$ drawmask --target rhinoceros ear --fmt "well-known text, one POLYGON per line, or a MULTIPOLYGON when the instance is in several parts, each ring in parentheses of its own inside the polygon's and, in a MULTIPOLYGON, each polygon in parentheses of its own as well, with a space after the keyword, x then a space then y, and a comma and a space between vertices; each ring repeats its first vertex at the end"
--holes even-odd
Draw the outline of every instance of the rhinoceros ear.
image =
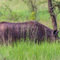
POLYGON ((53 34, 58 34, 59 31, 55 30, 54 29, 53 34))

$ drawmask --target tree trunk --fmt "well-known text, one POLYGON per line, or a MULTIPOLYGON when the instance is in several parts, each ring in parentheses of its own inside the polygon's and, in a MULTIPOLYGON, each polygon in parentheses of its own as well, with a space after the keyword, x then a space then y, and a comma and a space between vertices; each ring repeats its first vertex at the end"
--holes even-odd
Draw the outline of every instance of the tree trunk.
POLYGON ((53 30, 57 30, 57 26, 56 17, 54 13, 54 10, 52 4, 52 0, 48 0, 48 6, 50 15, 52 20, 53 30))

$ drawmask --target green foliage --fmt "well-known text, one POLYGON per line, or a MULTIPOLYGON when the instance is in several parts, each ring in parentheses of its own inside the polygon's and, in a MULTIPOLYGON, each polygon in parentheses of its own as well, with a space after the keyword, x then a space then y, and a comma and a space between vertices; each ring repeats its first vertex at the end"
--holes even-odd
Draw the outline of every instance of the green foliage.
MULTIPOLYGON (((27 5, 20 0, 15 1, 15 0, 4 0, 2 1, 2 0, 0 2, 2 3, 0 5, 1 7, 0 7, 0 21, 13 21, 14 20, 16 22, 17 21, 18 22, 18 21, 28 21, 28 20, 35 20, 35 15, 37 16, 36 18, 38 21, 42 21, 43 20, 43 21, 48 21, 50 19, 50 16, 48 11, 48 6, 47 3, 44 4, 43 2, 48 0, 44 0, 44 1, 43 0, 39 0, 39 2, 37 1, 38 3, 37 4, 38 6, 37 8, 38 8, 37 14, 35 14, 35 11, 32 12, 31 13, 27 5), (41 2, 41 5, 40 5, 40 2, 41 2), (10 12, 10 10, 13 12, 10 12), (34 14, 35 14, 35 15, 34 14)), ((60 17, 59 18, 60 14, 57 17, 58 20, 60 20, 60 17)), ((27 1, 27 0, 26 0, 27 1)))
POLYGON ((33 12, 31 12, 30 20, 35 20, 36 16, 35 17, 36 13, 34 10, 33 12))
POLYGON ((53 0, 53 4, 56 15, 60 13, 60 1, 58 0, 53 0))

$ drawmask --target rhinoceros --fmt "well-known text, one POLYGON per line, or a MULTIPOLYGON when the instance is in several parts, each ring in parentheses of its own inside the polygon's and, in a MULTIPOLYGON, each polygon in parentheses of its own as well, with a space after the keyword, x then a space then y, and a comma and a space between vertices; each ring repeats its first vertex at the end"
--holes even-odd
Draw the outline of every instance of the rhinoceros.
POLYGON ((37 42, 38 40, 38 43, 42 41, 45 41, 45 37, 48 39, 46 40, 55 41, 58 37, 58 31, 57 30, 53 31, 53 30, 40 23, 36 21, 29 21, 25 22, 18 23, 4 22, 0 22, 0 41, 5 42, 9 41, 10 38, 10 41, 13 41, 11 42, 15 41, 20 40, 22 37, 25 41, 28 36, 29 40, 31 40, 37 42))

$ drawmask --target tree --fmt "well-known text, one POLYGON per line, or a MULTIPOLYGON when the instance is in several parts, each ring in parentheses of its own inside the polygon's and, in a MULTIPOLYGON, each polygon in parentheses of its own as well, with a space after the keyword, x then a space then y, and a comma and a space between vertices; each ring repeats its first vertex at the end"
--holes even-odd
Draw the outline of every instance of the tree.
POLYGON ((59 11, 60 9, 60 1, 58 0, 59 1, 53 0, 53 3, 54 7, 58 7, 59 11))
POLYGON ((32 13, 32 17, 34 17, 33 20, 36 20, 37 8, 37 0, 22 0, 28 7, 29 9, 32 13))
POLYGON ((52 20, 53 30, 56 30, 57 32, 57 27, 56 16, 54 12, 52 1, 53 0, 48 0, 48 6, 50 15, 52 20))
MULTIPOLYGON (((20 18, 20 16, 10 8, 11 2, 15 0, 6 0, 6 4, 5 2, 3 2, 3 6, 1 6, 5 9, 3 10, 8 12, 8 13, 6 17, 6 19, 16 21, 20 18)), ((13 3, 16 4, 16 3, 18 0, 13 3)))
POLYGON ((37 20, 37 12, 39 8, 42 3, 46 3, 47 1, 48 0, 41 1, 43 0, 22 0, 28 7, 31 12, 31 15, 33 20, 37 20))

